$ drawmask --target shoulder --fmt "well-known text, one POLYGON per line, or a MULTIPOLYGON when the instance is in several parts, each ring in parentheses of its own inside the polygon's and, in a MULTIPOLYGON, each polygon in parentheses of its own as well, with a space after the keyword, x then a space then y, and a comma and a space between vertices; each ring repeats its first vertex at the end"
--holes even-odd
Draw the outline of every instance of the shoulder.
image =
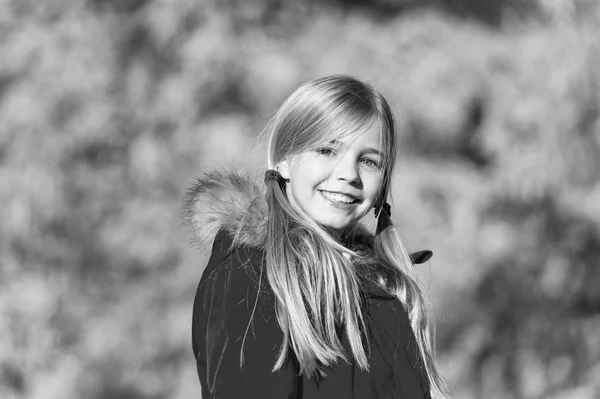
POLYGON ((211 254, 207 265, 202 275, 202 279, 213 277, 228 272, 236 271, 245 272, 241 274, 251 277, 257 272, 261 270, 264 259, 265 253, 263 249, 256 247, 247 246, 236 243, 233 236, 225 230, 221 230, 217 234, 213 243, 211 254))
POLYGON ((203 353, 201 349, 209 341, 218 346, 224 344, 223 339, 233 338, 236 342, 244 336, 248 325, 256 311, 258 305, 262 313, 274 313, 274 307, 270 296, 264 295, 269 291, 266 276, 262 272, 262 252, 256 249, 237 246, 232 246, 233 240, 231 236, 224 232, 219 232, 214 242, 212 254, 199 282, 194 299, 192 321, 193 348, 197 358, 199 353, 203 353))
POLYGON ((384 331, 389 334, 399 334, 403 335, 412 333, 412 329, 410 325, 409 315, 404 305, 398 298, 387 295, 375 295, 369 294, 368 303, 368 310, 370 323, 380 331, 384 331))
POLYGON ((234 307, 239 308, 240 303, 247 301, 254 297, 266 280, 266 276, 263 276, 264 250, 252 247, 236 245, 231 235, 222 230, 216 236, 209 261, 203 273, 197 290, 196 299, 203 304, 202 308, 206 310, 208 306, 218 303, 220 308, 226 310, 234 307))
POLYGON ((212 247, 211 257, 199 284, 194 304, 192 328, 192 346, 203 391, 203 397, 259 397, 263 398, 288 397, 295 388, 296 368, 287 363, 284 369, 276 373, 272 372, 283 336, 277 321, 273 298, 264 272, 264 249, 234 244, 234 238, 223 229, 217 235, 212 247))
POLYGON ((368 313, 369 324, 378 330, 397 333, 398 332, 407 333, 410 328, 409 316, 405 306, 399 298, 383 287, 378 282, 379 271, 375 264, 370 267, 364 268, 361 277, 361 285, 366 301, 366 309, 368 313))

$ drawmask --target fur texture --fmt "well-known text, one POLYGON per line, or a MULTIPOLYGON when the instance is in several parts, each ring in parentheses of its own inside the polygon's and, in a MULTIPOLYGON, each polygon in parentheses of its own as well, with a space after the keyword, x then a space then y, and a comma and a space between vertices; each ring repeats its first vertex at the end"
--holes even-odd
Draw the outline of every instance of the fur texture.
POLYGON ((236 239, 236 244, 253 247, 263 247, 266 239, 267 204, 264 198, 265 191, 264 184, 259 179, 244 172, 233 170, 226 170, 216 171, 207 171, 200 177, 196 178, 194 184, 188 189, 184 198, 184 217, 185 223, 192 232, 192 246, 201 250, 206 250, 211 244, 219 230, 223 229, 236 239))

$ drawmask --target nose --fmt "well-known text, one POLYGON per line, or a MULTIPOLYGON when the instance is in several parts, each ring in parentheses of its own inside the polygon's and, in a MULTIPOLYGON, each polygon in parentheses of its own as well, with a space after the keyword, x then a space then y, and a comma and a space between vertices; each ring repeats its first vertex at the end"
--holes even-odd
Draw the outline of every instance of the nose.
POLYGON ((350 154, 346 154, 347 156, 342 157, 334 168, 333 173, 336 180, 344 181, 350 184, 356 185, 360 183, 360 176, 357 163, 350 154))

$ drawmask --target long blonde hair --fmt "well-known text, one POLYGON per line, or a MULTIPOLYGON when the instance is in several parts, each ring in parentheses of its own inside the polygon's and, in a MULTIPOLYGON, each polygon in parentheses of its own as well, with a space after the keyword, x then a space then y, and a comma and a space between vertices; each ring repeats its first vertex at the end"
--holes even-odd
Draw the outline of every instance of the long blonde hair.
MULTIPOLYGON (((268 217, 266 244, 266 275, 276 298, 277 320, 285 336, 274 369, 282 368, 291 347, 300 365, 300 373, 310 377, 322 375, 322 369, 339 361, 356 362, 361 369, 369 370, 367 351, 368 347, 357 263, 366 262, 363 255, 343 245, 324 228, 290 203, 280 184, 268 183, 267 188, 268 217), (347 359, 339 338, 337 326, 343 326, 350 345, 353 359, 347 359)), ((381 129, 381 147, 385 151, 382 181, 376 204, 380 207, 387 201, 397 150, 397 128, 390 106, 382 94, 363 82, 347 76, 331 76, 305 83, 288 97, 269 124, 268 168, 274 168, 288 157, 315 148, 326 139, 348 134, 376 121, 381 129)), ((376 272, 381 287, 398 298, 407 310, 433 396, 446 397, 446 388, 435 362, 432 324, 428 321, 426 300, 409 256, 388 215, 381 211, 373 246, 374 258, 377 262, 376 272)))

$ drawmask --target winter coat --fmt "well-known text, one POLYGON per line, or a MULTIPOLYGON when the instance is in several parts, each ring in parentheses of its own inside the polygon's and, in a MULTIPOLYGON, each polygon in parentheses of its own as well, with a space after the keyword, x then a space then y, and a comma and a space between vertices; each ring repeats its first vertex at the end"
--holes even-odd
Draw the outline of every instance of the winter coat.
MULTIPOLYGON (((342 362, 324 369, 326 376, 319 379, 299 375, 299 367, 291 349, 283 368, 272 371, 284 337, 276 317, 274 295, 269 286, 264 267, 267 206, 262 183, 237 172, 213 172, 204 174, 188 192, 185 201, 185 218, 194 235, 194 244, 200 246, 212 244, 212 253, 198 285, 193 308, 192 333, 192 346, 202 390, 202 399, 243 398, 294 398, 303 399, 358 398, 362 399, 429 398, 429 384, 424 372, 406 310, 398 299, 372 283, 365 283, 362 289, 366 299, 363 312, 367 324, 369 371, 362 370, 353 361, 347 338, 343 334, 342 341, 350 363, 342 362)), ((413 263, 420 263, 430 257, 430 252, 424 252, 421 259, 413 259, 413 263)))

